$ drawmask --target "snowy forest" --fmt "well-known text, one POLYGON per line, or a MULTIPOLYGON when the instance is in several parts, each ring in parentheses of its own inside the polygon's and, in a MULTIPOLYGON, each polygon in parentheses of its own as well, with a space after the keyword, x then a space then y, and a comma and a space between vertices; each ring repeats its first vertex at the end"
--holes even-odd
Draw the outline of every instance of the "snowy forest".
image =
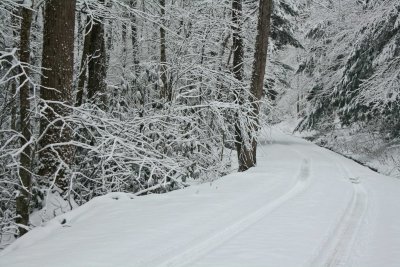
POLYGON ((257 165, 257 146, 270 142, 269 129, 275 127, 341 154, 385 175, 400 178, 400 0, 97 0, 0 0, 0 251, 31 230, 98 197, 117 192, 133 198, 185 189, 195 184, 211 183, 228 174, 247 172, 257 165))

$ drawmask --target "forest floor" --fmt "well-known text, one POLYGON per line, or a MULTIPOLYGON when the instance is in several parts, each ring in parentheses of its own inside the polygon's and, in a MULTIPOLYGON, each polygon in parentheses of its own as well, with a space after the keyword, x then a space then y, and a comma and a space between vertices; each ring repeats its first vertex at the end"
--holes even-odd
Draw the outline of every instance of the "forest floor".
POLYGON ((233 173, 214 182, 194 186, 162 195, 151 195, 134 198, 126 194, 111 194, 93 200, 81 207, 57 217, 45 226, 36 228, 6 248, 0 255, 0 266, 15 267, 53 266, 78 267, 144 266, 148 267, 167 266, 230 266, 267 267, 322 266, 400 267, 400 180, 378 174, 344 157, 302 139, 285 135, 275 130, 259 149, 258 166, 244 173, 233 173))

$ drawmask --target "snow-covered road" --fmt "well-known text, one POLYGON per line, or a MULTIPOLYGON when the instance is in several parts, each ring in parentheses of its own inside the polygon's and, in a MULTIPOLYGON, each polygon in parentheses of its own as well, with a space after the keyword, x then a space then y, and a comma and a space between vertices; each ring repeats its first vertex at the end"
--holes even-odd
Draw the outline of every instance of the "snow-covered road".
POLYGON ((71 212, 55 219, 43 227, 38 227, 6 249, 0 256, 0 267, 44 267, 48 266, 83 267, 110 267, 205 266, 280 267, 311 266, 400 267, 400 180, 380 175, 341 156, 300 139, 273 132, 270 143, 260 146, 258 166, 245 173, 237 173, 226 176, 215 182, 200 185, 162 195, 152 195, 133 199, 123 194, 114 194, 98 198, 71 212))

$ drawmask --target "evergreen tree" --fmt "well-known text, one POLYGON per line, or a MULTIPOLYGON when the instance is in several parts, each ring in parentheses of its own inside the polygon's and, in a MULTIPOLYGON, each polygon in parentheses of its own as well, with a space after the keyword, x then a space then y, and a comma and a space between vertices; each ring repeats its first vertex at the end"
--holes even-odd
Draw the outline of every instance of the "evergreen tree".
MULTIPOLYGON (((332 7, 332 12, 308 32, 307 37, 311 40, 309 49, 313 52, 301 65, 298 72, 306 84, 312 84, 308 91, 306 99, 310 102, 308 114, 303 122, 299 125, 299 129, 326 129, 332 126, 335 119, 339 119, 341 125, 351 125, 355 123, 364 123, 378 127, 383 131, 392 130, 390 134, 397 135, 399 125, 398 114, 398 88, 396 84, 398 77, 399 51, 396 47, 399 39, 398 20, 400 7, 397 3, 385 2, 380 5, 368 1, 356 3, 349 1, 343 1, 341 9, 332 7), (358 16, 351 16, 354 12, 358 12, 358 16)), ((317 19, 321 14, 313 14, 317 19)))

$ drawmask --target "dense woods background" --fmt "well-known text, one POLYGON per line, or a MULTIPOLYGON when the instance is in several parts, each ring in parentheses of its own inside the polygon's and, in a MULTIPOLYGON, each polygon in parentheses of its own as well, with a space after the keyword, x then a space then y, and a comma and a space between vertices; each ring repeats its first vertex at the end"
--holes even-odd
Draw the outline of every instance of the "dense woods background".
POLYGON ((232 155, 238 151, 239 169, 244 171, 256 162, 255 148, 260 126, 290 120, 297 120, 297 131, 306 132, 311 139, 344 153, 385 162, 391 168, 382 171, 398 171, 400 159, 397 155, 399 143, 400 5, 399 1, 342 1, 242 0, 221 1, 213 0, 128 0, 26 1, 2 0, 0 5, 0 235, 5 243, 28 230, 97 196, 116 191, 128 192, 137 195, 164 192, 187 186, 194 179, 209 181, 232 171, 232 155), (267 66, 262 65, 268 53, 267 66))

